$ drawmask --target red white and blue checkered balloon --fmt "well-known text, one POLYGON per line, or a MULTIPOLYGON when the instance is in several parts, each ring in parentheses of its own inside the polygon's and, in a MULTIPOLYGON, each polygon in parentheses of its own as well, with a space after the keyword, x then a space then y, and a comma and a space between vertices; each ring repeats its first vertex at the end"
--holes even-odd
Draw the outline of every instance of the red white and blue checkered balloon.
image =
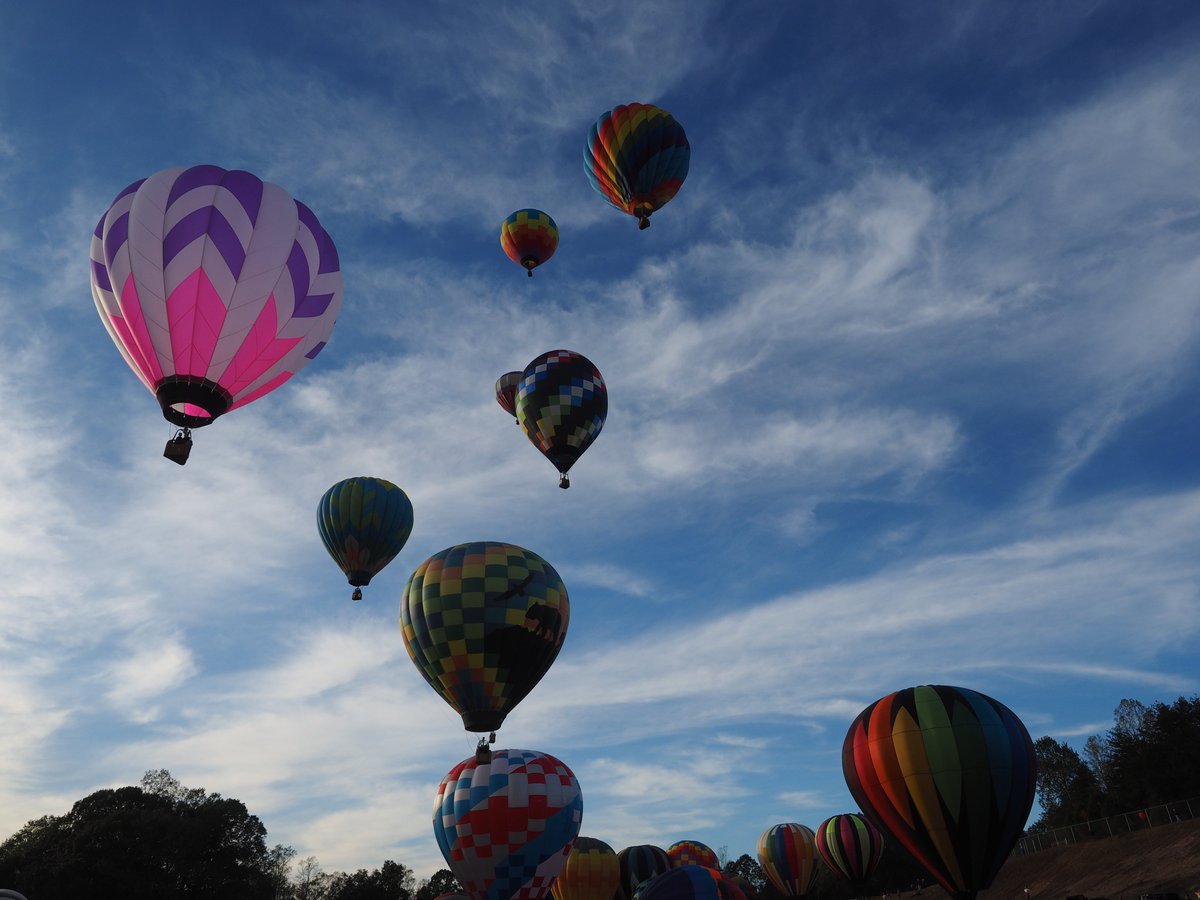
POLYGON ((444 777, 438 789, 433 812, 434 834, 448 866, 472 900, 540 900, 547 895, 556 876, 561 872, 580 829, 583 798, 573 772, 557 758, 536 751, 511 749, 494 751, 489 763, 480 763, 473 756, 459 763, 444 777))

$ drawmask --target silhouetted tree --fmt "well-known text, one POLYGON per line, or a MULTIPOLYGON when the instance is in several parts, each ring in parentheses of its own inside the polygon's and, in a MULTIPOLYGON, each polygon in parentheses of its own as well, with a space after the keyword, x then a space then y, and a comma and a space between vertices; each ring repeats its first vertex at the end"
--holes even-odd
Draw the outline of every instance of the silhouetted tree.
POLYGON ((462 893, 462 889, 452 872, 448 869, 444 868, 436 871, 429 879, 422 882, 416 892, 414 900, 432 900, 445 893, 462 893))

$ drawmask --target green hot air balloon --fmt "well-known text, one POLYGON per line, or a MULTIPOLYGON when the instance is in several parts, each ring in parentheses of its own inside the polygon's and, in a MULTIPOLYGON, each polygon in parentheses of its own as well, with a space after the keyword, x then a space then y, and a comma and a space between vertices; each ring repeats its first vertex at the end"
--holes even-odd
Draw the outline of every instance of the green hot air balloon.
POLYGON ((318 505, 317 522, 320 535, 327 550, 355 588, 351 599, 358 600, 362 597, 361 589, 400 552, 410 535, 414 521, 412 504, 403 490, 386 480, 367 476, 360 476, 342 480, 328 489, 318 505))
POLYGON ((537 554, 511 544, 496 542, 475 542, 456 545, 433 555, 412 572, 400 605, 400 624, 406 650, 426 681, 462 718, 466 731, 495 732, 508 714, 538 682, 556 658, 565 638, 569 619, 569 603, 566 588, 555 569, 537 554))

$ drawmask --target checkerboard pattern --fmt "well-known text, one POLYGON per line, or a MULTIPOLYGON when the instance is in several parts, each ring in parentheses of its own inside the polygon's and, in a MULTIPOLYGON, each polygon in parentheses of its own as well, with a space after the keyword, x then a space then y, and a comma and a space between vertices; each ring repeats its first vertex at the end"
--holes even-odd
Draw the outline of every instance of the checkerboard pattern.
MULTIPOLYGON (((569 602, 565 584, 551 565, 532 551, 503 542, 471 542, 450 547, 431 556, 414 571, 405 588, 400 607, 400 624, 405 647, 424 679, 460 714, 493 713, 501 719, 530 691, 552 663, 562 645, 569 621, 569 602), (504 652, 515 645, 517 654, 504 652)), ((499 728, 498 722, 481 730, 499 728)))
POLYGON ((495 750, 489 763, 479 763, 473 756, 459 763, 441 781, 434 804, 433 821, 435 836, 450 869, 472 900, 540 900, 564 865, 579 831, 582 815, 582 795, 572 771, 558 759, 535 750, 495 750))
POLYGON ((518 421, 529 439, 564 475, 599 434, 607 417, 608 401, 606 385, 598 369, 585 357, 572 351, 560 349, 540 355, 525 368, 516 396, 516 413, 518 421))
POLYGON ((674 868, 686 865, 695 865, 715 869, 720 867, 719 861, 715 852, 706 845, 698 841, 682 840, 673 844, 665 850, 674 868))

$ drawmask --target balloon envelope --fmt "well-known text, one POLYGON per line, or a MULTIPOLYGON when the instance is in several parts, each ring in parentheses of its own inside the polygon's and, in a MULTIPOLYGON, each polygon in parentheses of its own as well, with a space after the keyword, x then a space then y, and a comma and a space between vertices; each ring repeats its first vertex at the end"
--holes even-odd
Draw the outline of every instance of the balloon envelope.
POLYGON ((537 751, 508 749, 492 752, 490 762, 481 763, 473 756, 460 762, 441 780, 435 800, 433 818, 434 836, 449 867, 472 900, 539 900, 549 892, 551 883, 561 870, 579 830, 582 814, 582 795, 571 769, 556 758, 537 751))
POLYGON ((618 854, 620 869, 620 882, 613 900, 632 900, 633 894, 641 883, 670 870, 672 865, 664 850, 654 845, 632 845, 623 849, 618 854))
POLYGON ((620 879, 620 863, 614 850, 605 842, 591 837, 579 836, 576 840, 561 871, 556 878, 551 888, 554 900, 612 900, 620 879))
POLYGON ((708 846, 698 841, 683 840, 674 843, 665 849, 673 867, 679 867, 685 865, 695 865, 719 870, 720 866, 716 853, 708 846))
POLYGON ((592 127, 583 151, 584 170, 592 187, 616 208, 638 218, 640 228, 648 227, 650 215, 675 196, 687 175, 690 162, 690 148, 684 129, 668 112, 650 104, 633 103, 619 106, 603 114, 592 127))
POLYGON ((795 823, 782 823, 767 829, 760 837, 757 850, 759 861, 764 873, 780 892, 789 897, 799 897, 806 893, 814 876, 817 857, 813 832, 808 827, 795 823))
POLYGON ((607 388, 599 371, 588 359, 572 351, 560 349, 541 354, 526 366, 516 394, 516 413, 518 421, 528 438, 561 474, 560 486, 569 487, 567 472, 598 436, 605 422, 608 408, 607 388))
POLYGON ((843 814, 828 818, 819 825, 815 832, 816 849, 825 862, 854 886, 860 885, 868 879, 878 864, 882 854, 884 841, 882 833, 863 817, 855 814, 843 814))
POLYGON ((386 480, 367 476, 357 476, 339 482, 328 489, 319 502, 317 513, 318 530, 325 547, 353 586, 364 586, 400 552, 410 535, 414 521, 412 504, 403 490, 386 480))
POLYGON ((157 399, 167 420, 182 427, 199 427, 277 388, 316 357, 326 344, 340 309, 343 286, 336 247, 311 211, 281 188, 247 172, 204 165, 164 170, 130 185, 118 195, 97 225, 91 240, 91 288, 99 315, 126 362, 157 399))
POLYGON ((555 569, 537 554, 511 544, 496 542, 477 542, 455 545, 431 556, 413 572, 404 591, 400 607, 400 623, 405 647, 423 677, 445 701, 461 715, 467 731, 486 732, 498 730, 508 712, 527 695, 549 668, 563 644, 569 621, 569 602, 565 586, 555 569))
POLYGON ((853 721, 843 745, 842 762, 847 786, 867 817, 918 861, 954 897, 967 900, 989 886, 1022 833, 1033 800, 1036 783, 1036 756, 1028 732, 1014 713, 998 701, 972 690, 942 685, 923 685, 892 693, 871 704, 853 721))
POLYGON ((656 876, 640 884, 634 895, 634 900, 747 900, 739 885, 730 877, 715 868, 686 864, 656 876))
POLYGON ((495 385, 495 393, 498 404, 511 415, 516 416, 516 393, 523 376, 523 372, 513 371, 500 376, 495 385))
POLYGON ((557 224, 547 213, 536 209, 522 209, 511 214, 502 222, 500 240, 502 248, 509 258, 527 269, 529 276, 533 274, 532 270, 552 257, 558 245, 559 235, 557 224))

